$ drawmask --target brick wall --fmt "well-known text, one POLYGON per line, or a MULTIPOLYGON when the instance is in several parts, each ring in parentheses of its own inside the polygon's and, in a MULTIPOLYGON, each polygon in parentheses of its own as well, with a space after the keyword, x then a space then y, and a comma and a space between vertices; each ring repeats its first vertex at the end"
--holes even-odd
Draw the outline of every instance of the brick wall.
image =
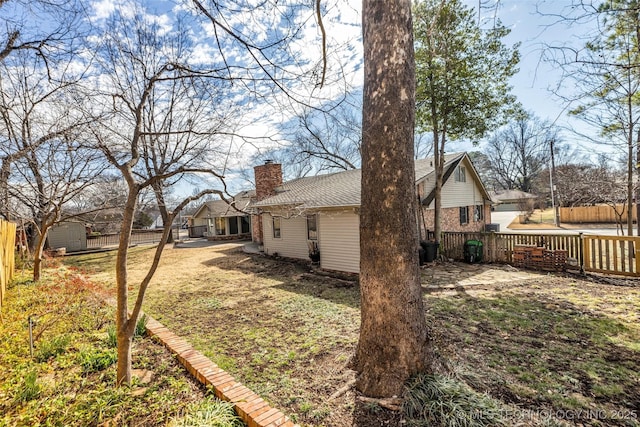
MULTIPOLYGON (((486 205, 484 209, 485 219, 476 222, 474 219, 474 205, 468 206, 469 214, 469 220, 467 224, 460 224, 460 212, 459 207, 451 208, 445 208, 441 209, 441 219, 442 231, 465 232, 470 232, 483 231, 486 223, 488 223, 490 219, 487 215, 489 209, 486 205)), ((427 230, 434 231, 434 209, 428 209, 424 208, 422 212, 423 216, 420 217, 420 225, 422 229, 422 239, 426 235, 424 229, 426 223, 427 230)))
MULTIPOLYGON (((262 165, 254 166, 254 171, 256 194, 256 200, 260 201, 268 197, 275 195, 275 189, 283 183, 281 164, 268 160, 262 165)), ((252 218, 252 229, 253 241, 259 244, 263 244, 263 227, 261 215, 254 215, 252 218)))
POLYGON ((262 215, 252 215, 251 217, 252 233, 253 241, 258 244, 263 244, 263 232, 262 215))
POLYGON ((225 241, 244 240, 248 239, 251 237, 250 233, 240 233, 242 234, 232 235, 221 235, 211 236, 207 237, 207 240, 212 241, 225 241))

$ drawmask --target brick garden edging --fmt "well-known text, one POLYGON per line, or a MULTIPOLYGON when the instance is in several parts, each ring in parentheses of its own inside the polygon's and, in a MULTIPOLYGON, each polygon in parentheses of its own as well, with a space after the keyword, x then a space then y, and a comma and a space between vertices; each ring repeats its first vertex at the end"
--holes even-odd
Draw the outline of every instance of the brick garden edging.
POLYGON ((172 332, 158 321, 147 316, 146 328, 149 335, 157 337, 172 353, 176 354, 179 361, 193 377, 206 386, 211 386, 217 398, 232 403, 239 417, 250 427, 298 427, 278 409, 272 408, 258 395, 237 381, 230 375, 194 348, 185 340, 172 332))

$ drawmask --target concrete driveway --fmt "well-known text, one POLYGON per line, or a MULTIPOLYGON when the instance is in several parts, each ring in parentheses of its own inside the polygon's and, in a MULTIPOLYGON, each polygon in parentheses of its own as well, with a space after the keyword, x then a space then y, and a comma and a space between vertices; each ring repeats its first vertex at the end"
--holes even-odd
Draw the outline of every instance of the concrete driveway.
POLYGON ((496 223, 500 224, 500 232, 507 233, 540 234, 576 234, 580 233, 594 235, 600 235, 613 236, 618 235, 616 228, 612 226, 604 228, 600 227, 594 228, 588 225, 583 226, 564 224, 559 228, 550 225, 531 224, 531 228, 525 228, 511 229, 507 227, 513 222, 521 212, 517 211, 511 211, 507 212, 491 212, 491 223, 496 223))
POLYGON ((491 223, 495 223, 500 224, 500 232, 509 232, 508 227, 511 223, 520 213, 519 211, 508 211, 506 212, 491 212, 491 223))

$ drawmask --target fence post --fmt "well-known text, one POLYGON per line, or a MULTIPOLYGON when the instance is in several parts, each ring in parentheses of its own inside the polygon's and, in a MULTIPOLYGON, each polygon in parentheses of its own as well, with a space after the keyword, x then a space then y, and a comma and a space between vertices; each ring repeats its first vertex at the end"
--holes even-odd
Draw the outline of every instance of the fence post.
POLYGON ((496 237, 495 231, 491 231, 487 236, 489 241, 488 244, 491 254, 491 259, 486 261, 495 262, 496 262, 497 258, 496 237))
POLYGON ((583 276, 585 273, 585 254, 588 259, 589 254, 589 248, 587 247, 587 243, 586 243, 582 232, 579 233, 580 248, 579 257, 580 272, 583 276))

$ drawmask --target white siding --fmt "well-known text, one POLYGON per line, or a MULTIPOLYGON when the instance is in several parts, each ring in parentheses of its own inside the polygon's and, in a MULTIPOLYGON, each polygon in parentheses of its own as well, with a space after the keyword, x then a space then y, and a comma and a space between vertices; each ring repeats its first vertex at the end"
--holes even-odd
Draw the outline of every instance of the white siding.
POLYGON ((423 197, 425 197, 431 193, 434 189, 435 187, 435 183, 436 179, 435 174, 427 178, 423 181, 424 189, 424 193, 423 197))
POLYGON ((463 206, 469 206, 483 204, 483 200, 480 189, 473 177, 470 164, 465 160, 460 165, 465 168, 466 182, 457 182, 455 178, 455 172, 451 175, 447 181, 443 186, 442 195, 442 208, 449 208, 463 206))
POLYGON ((292 258, 309 259, 309 252, 307 242, 306 217, 281 218, 281 238, 273 238, 273 229, 272 216, 266 213, 262 215, 263 225, 264 252, 272 256, 275 253, 281 256, 292 258))
POLYGON ((321 258, 320 262, 323 269, 357 273, 359 272, 360 251, 359 232, 359 218, 357 214, 344 212, 323 212, 319 214, 319 223, 318 227, 319 237, 319 246, 321 258))

